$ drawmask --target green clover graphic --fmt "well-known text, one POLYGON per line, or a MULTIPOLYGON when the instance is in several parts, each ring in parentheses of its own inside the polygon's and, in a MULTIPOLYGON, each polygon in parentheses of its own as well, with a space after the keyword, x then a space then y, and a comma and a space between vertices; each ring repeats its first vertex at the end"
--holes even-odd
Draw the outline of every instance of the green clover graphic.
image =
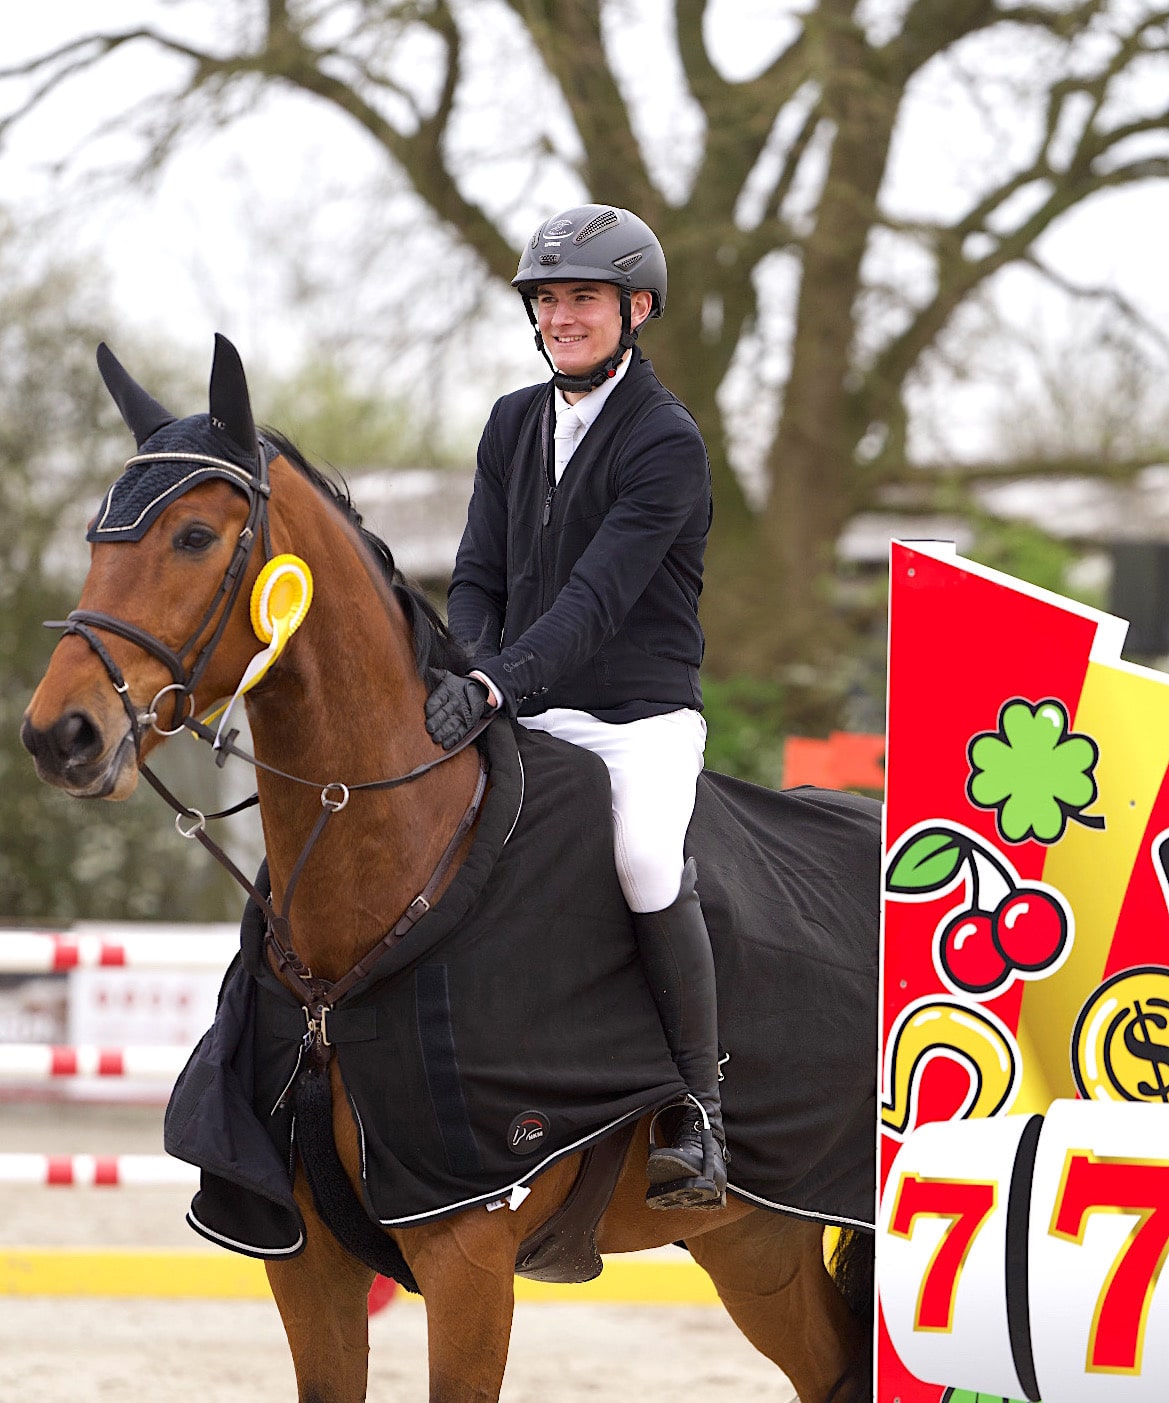
POLYGON ((940 1403, 1015 1403, 1002 1395, 956 1388, 949 1388, 942 1395, 940 1403))
POLYGON ((976 807, 996 810, 996 825, 1003 840, 1017 844, 1029 838, 1048 846, 1060 840, 1070 819, 1092 828, 1104 828, 1104 818, 1082 812, 1097 799, 1098 790, 1093 771, 1099 757, 1098 745, 1090 736, 1068 731, 1068 713, 1061 702, 1051 697, 1033 704, 1019 697, 1006 701, 999 711, 997 731, 979 733, 969 742, 968 757, 972 769, 967 782, 967 796, 976 807))

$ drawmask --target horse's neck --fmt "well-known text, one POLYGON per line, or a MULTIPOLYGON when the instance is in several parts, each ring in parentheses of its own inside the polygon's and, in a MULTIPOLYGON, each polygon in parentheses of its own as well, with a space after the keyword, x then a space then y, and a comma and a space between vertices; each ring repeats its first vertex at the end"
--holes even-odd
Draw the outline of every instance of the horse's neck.
MULTIPOLYGON (((272 682, 247 707, 258 760, 317 782, 352 785, 401 775, 441 754, 427 736, 424 721, 425 688, 415 669, 410 632, 396 604, 389 606, 366 578, 317 582, 312 607, 272 682)), ((417 781, 393 790, 353 793, 344 809, 330 816, 305 865, 289 912, 296 953, 322 978, 337 979, 378 942, 427 883, 471 798, 478 770, 474 754, 464 752, 417 781)), ((322 811, 320 788, 291 782, 259 772, 258 789, 274 904, 279 909, 292 871, 322 811)))

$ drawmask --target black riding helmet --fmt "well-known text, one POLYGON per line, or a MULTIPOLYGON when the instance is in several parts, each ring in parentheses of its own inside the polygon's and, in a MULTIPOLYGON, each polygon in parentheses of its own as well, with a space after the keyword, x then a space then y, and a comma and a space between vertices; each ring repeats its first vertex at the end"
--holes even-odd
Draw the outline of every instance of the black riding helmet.
POLYGON ((646 290, 652 294, 651 317, 662 317, 666 301, 667 271, 664 253, 658 240, 648 225, 634 213, 615 206, 588 204, 567 209, 543 222, 529 240, 511 284, 519 290, 535 333, 536 346, 552 369, 554 383, 564 391, 587 391, 597 387, 616 372, 617 365, 638 334, 631 326, 631 290, 646 290), (544 345, 532 301, 540 284, 555 281, 585 281, 613 283, 620 293, 622 332, 617 351, 587 376, 567 376, 557 370, 544 345))

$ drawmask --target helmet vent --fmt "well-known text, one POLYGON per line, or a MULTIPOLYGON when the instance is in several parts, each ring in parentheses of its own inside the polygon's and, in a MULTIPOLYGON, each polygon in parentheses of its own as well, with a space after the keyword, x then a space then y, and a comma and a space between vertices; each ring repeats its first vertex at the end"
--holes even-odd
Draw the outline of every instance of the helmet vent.
POLYGON ((554 265, 560 262, 560 254, 553 252, 551 253, 545 253, 540 255, 538 261, 540 265, 545 266, 554 265))
POLYGON ((628 273, 642 261, 644 256, 641 252, 636 252, 613 260, 613 266, 623 273, 628 273))
POLYGON ((573 243, 578 246, 616 226, 621 222, 616 210, 608 209, 596 216, 580 229, 573 239, 573 243))

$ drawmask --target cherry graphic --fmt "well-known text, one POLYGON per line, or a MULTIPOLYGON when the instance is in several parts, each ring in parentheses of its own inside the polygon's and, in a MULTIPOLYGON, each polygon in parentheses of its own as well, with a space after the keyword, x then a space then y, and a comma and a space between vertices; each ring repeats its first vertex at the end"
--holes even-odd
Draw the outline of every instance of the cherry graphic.
POLYGON ((913 829, 892 852, 887 866, 886 891, 891 898, 920 899, 948 891, 960 880, 965 880, 966 904, 949 912, 934 931, 934 966, 952 988, 979 997, 998 994, 1016 975, 1025 979, 1043 975, 1060 961, 1072 937, 1072 917, 1059 893, 1039 883, 1025 883, 994 848, 963 829, 938 822, 913 829))
POLYGON ((954 986, 972 994, 983 994, 996 989, 1008 979, 1012 969, 995 943, 992 917, 983 911, 965 910, 955 915, 944 928, 939 941, 939 960, 945 974, 954 986))
POLYGON ((999 903, 991 919, 993 945, 1008 964, 1021 971, 1036 972, 1046 969, 1056 961, 1063 950, 1067 939, 1067 922, 1063 907, 1045 891, 1020 885, 999 903))

